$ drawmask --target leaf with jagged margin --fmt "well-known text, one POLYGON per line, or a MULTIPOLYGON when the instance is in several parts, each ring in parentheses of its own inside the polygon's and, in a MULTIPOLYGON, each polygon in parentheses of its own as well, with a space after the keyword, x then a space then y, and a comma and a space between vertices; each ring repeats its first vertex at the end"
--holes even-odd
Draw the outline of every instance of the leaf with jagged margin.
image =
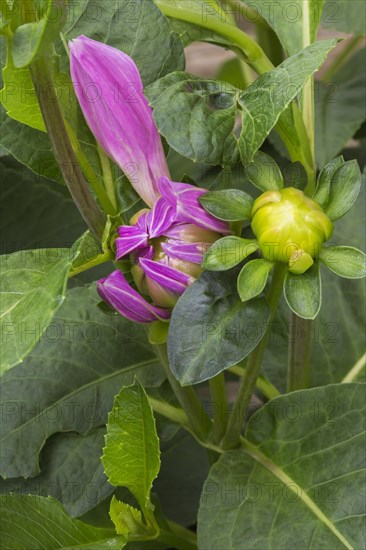
POLYGON ((99 528, 71 518, 66 513, 59 502, 50 498, 28 495, 8 495, 0 497, 1 509, 1 519, 2 533, 1 538, 3 550, 37 550, 41 548, 49 550, 63 550, 79 548, 120 550, 125 546, 126 541, 124 537, 116 535, 113 529, 99 528))
POLYGON ((363 384, 343 384, 295 392, 273 399, 252 416, 247 426, 243 448, 224 453, 211 469, 203 490, 198 518, 198 545, 201 550, 212 548, 213 539, 217 548, 229 548, 233 550, 287 548, 299 547, 303 549, 320 548, 354 549, 365 547, 364 517, 365 513, 365 462, 364 441, 365 419, 365 388, 363 384))
POLYGON ((3 426, 1 441, 1 474, 5 477, 31 477, 40 473, 39 454, 47 438, 56 432, 72 431, 85 435, 95 428, 105 424, 116 393, 121 386, 132 383, 135 376, 146 386, 160 385, 165 377, 148 343, 144 329, 118 315, 112 316, 103 314, 96 306, 99 299, 94 286, 71 289, 62 307, 38 344, 25 361, 2 377, 1 405, 6 414, 6 422, 3 426))

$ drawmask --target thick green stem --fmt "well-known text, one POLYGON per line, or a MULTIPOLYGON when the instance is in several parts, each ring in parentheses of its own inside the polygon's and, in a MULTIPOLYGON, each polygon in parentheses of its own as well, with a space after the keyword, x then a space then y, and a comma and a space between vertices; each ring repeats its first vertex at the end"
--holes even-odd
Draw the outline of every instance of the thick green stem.
POLYGON ((113 206, 115 213, 117 213, 117 205, 115 193, 114 182, 110 162, 109 158, 99 143, 97 141, 98 152, 100 159, 102 167, 103 173, 103 178, 107 195, 110 201, 113 206))
POLYGON ((213 413, 213 425, 211 434, 211 438, 214 443, 219 443, 224 435, 226 430, 228 418, 228 412, 225 379, 224 373, 222 372, 209 380, 209 384, 211 396, 211 401, 213 413))
POLYGON ((184 427, 190 427, 190 423, 188 417, 184 411, 184 410, 176 407, 158 399, 154 398, 149 395, 148 397, 150 405, 155 412, 173 421, 174 422, 178 423, 184 427))
POLYGON ((260 14, 260 13, 253 8, 242 1, 238 2, 238 0, 220 0, 223 7, 223 11, 228 15, 231 15, 232 18, 236 20, 236 15, 243 15, 247 21, 256 25, 259 25, 265 29, 269 29, 270 27, 267 22, 260 14))
MULTIPOLYGON (((266 398, 270 400, 282 394, 265 376, 261 375, 260 374, 256 382, 256 387, 266 398)), ((227 369, 232 373, 242 378, 246 369, 239 364, 227 369)))
POLYGON ((170 369, 167 353, 166 343, 154 346, 155 351, 165 370, 169 382, 177 398, 188 418, 193 431, 200 440, 205 440, 211 430, 212 424, 195 392, 193 388, 189 386, 181 386, 172 373, 170 369))
POLYGON ((265 334, 253 352, 249 355, 244 373, 232 413, 230 418, 225 436, 222 442, 222 448, 227 449, 238 446, 240 442, 241 431, 247 415, 247 409, 251 399, 262 364, 264 354, 269 338, 272 324, 278 303, 282 293, 283 281, 288 267, 284 264, 277 263, 275 267, 271 285, 267 296, 267 300, 271 311, 270 318, 265 334))
POLYGON ((311 335, 311 321, 300 318, 295 314, 291 312, 290 317, 289 346, 288 351, 288 370, 287 391, 292 391, 302 389, 309 387, 310 361, 311 335))
POLYGON ((171 530, 165 529, 160 529, 159 536, 158 534, 157 540, 169 546, 167 547, 173 548, 179 550, 197 550, 196 535, 191 531, 171 522, 168 522, 169 526, 171 530))
POLYGON ((64 119, 65 125, 70 142, 76 157, 85 177, 89 183, 100 203, 105 213, 112 215, 115 214, 115 210, 105 191, 100 178, 99 178, 81 147, 80 143, 72 127, 66 119, 64 119))
POLYGON ((30 70, 41 110, 51 143, 54 155, 58 163, 66 184, 74 201, 82 216, 92 232, 100 239, 102 236, 106 220, 105 216, 101 211, 89 188, 78 163, 67 132, 47 59, 41 57, 31 65, 30 70))

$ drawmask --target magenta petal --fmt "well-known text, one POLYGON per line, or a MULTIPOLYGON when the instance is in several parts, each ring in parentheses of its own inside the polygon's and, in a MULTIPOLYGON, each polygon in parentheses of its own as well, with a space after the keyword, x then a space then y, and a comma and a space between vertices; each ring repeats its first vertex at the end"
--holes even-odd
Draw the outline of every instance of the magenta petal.
POLYGON ((170 181, 168 177, 163 176, 159 180, 158 187, 161 194, 169 204, 176 209, 176 222, 191 223, 206 229, 223 234, 231 234, 228 223, 217 219, 204 210, 198 201, 200 196, 207 192, 206 190, 187 184, 170 181))
POLYGON ((130 286, 121 272, 117 270, 110 274, 107 278, 99 280, 97 284, 97 290, 102 299, 110 305, 126 318, 132 321, 140 323, 150 323, 160 319, 170 319, 170 311, 163 308, 159 308, 150 304, 136 291, 130 286))
POLYGON ((159 196, 158 187, 158 177, 169 174, 160 138, 152 116, 152 111, 143 93, 143 87, 138 70, 133 60, 127 55, 119 50, 83 36, 80 36, 70 42, 70 71, 76 94, 85 118, 93 134, 111 158, 119 165, 129 178, 136 191, 149 206, 153 205, 159 196))
POLYGON ((205 211, 198 201, 198 198, 206 192, 204 190, 192 188, 186 189, 178 195, 177 212, 177 219, 180 221, 189 221, 203 228, 223 234, 227 234, 231 233, 228 223, 223 221, 219 220, 205 211))
POLYGON ((153 209, 148 213, 147 218, 147 226, 148 224, 150 238, 155 238, 164 235, 164 232, 170 228, 173 223, 175 219, 175 210, 164 198, 160 198, 155 204, 153 209))
POLYGON ((120 237, 116 239, 116 249, 117 247, 116 259, 119 259, 126 255, 139 249, 144 248, 148 246, 148 234, 142 231, 139 227, 135 226, 122 226, 117 229, 120 237))
POLYGON ((170 257, 174 259, 184 260, 201 265, 205 253, 208 249, 209 245, 205 243, 188 243, 181 241, 175 241, 173 242, 166 242, 161 244, 162 248, 166 254, 170 257))
POLYGON ((187 287, 193 280, 191 277, 182 272, 162 263, 142 258, 140 261, 140 265, 145 273, 145 275, 157 283, 162 287, 172 293, 180 295, 185 291, 187 287))
POLYGON ((169 177, 161 176, 158 181, 158 188, 161 195, 172 207, 176 208, 178 198, 178 194, 186 189, 186 187, 193 188, 193 186, 186 184, 170 181, 169 177))

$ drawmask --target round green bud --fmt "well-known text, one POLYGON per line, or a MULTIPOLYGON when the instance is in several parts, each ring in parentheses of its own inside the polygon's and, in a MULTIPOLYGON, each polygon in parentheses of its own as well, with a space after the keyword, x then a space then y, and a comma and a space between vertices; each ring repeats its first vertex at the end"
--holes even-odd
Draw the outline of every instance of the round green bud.
POLYGON ((313 259, 318 257, 323 245, 331 236, 333 232, 333 225, 318 203, 308 197, 300 190, 290 187, 277 191, 268 191, 262 194, 254 203, 252 211, 252 229, 258 240, 262 256, 271 261, 287 263, 291 272, 298 274, 304 273, 313 263, 313 259))

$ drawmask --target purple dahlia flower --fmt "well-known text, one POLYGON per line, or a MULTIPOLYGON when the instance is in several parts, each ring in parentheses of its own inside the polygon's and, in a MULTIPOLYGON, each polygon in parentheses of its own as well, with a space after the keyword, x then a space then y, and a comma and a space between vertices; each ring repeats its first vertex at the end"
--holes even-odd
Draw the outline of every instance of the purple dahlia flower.
POLYGON ((86 120, 95 137, 109 155, 128 175, 131 166, 137 167, 139 173, 130 178, 131 184, 150 209, 145 209, 136 214, 129 225, 119 227, 116 241, 117 259, 130 255, 133 266, 131 271, 138 290, 149 297, 152 303, 131 287, 121 272, 117 270, 98 282, 98 291, 103 299, 128 319, 142 323, 147 323, 170 317, 170 310, 178 298, 200 273, 203 255, 209 246, 223 234, 230 233, 228 224, 216 219, 205 211, 197 200, 206 191, 190 185, 171 181, 160 137, 154 122, 151 109, 143 93, 143 87, 137 67, 131 58, 121 51, 83 36, 70 42, 71 75, 77 97, 86 120))

